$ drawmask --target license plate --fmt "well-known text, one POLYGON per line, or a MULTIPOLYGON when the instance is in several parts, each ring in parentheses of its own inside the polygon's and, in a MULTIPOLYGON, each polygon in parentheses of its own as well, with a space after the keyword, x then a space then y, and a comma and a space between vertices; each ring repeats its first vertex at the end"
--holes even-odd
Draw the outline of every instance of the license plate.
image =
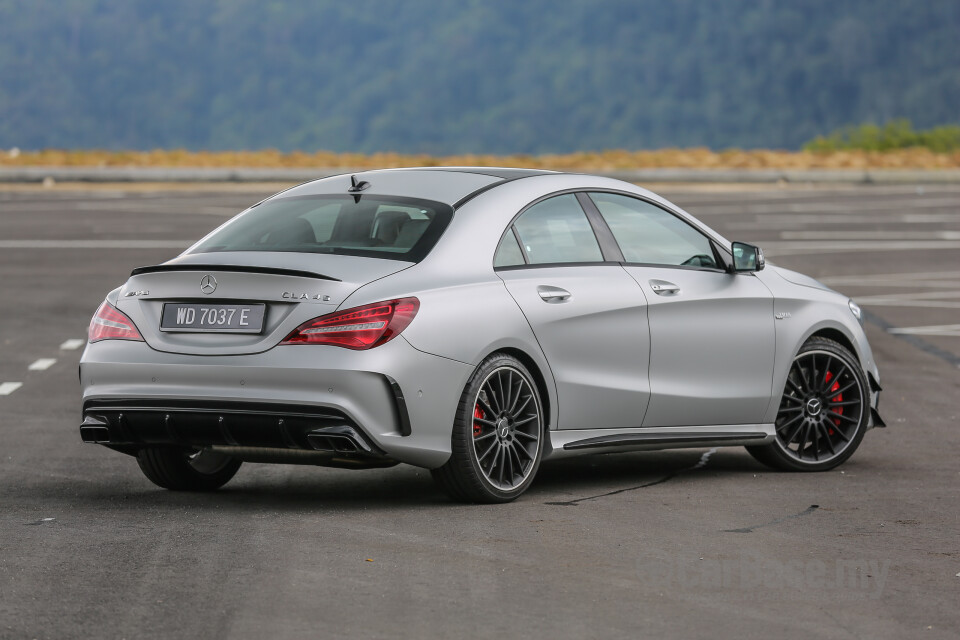
POLYGON ((265 311, 265 304, 210 304, 166 303, 163 308, 160 326, 161 331, 201 332, 261 333, 265 311))

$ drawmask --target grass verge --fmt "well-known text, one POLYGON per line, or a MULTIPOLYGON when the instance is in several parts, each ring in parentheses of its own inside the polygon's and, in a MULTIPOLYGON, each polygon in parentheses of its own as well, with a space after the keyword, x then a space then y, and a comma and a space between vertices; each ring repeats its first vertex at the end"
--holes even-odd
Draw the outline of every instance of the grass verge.
POLYGON ((133 151, 75 150, 8 151, 0 153, 0 167, 48 166, 69 167, 178 167, 321 168, 349 168, 354 169, 417 166, 509 166, 586 171, 653 168, 730 169, 960 169, 960 151, 938 153, 925 148, 915 147, 883 151, 845 149, 820 151, 736 150, 714 151, 702 148, 643 151, 614 150, 540 155, 465 155, 439 156, 387 153, 365 154, 321 152, 281 152, 276 150, 242 151, 197 151, 175 150, 133 151))

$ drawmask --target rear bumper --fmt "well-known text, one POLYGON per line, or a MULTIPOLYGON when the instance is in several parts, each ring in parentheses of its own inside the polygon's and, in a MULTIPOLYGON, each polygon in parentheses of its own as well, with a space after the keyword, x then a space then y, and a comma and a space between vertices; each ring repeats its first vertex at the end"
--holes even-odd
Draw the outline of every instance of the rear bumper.
POLYGON ((84 408, 84 420, 80 427, 81 440, 88 443, 102 444, 123 452, 132 453, 145 446, 215 447, 227 454, 244 460, 313 464, 354 468, 387 466, 396 463, 346 416, 328 409, 229 402, 165 401, 160 403, 150 399, 90 401, 84 408))
MULTIPOLYGON (((377 456, 430 468, 442 465, 449 458, 451 428, 460 394, 473 368, 469 365, 417 351, 401 337, 369 351, 354 351, 328 346, 280 346, 259 354, 228 356, 198 356, 157 352, 142 342, 106 341, 88 345, 80 364, 84 418, 105 423, 113 445, 186 444, 197 446, 231 446, 316 451, 319 438, 308 438, 311 432, 333 426, 355 429, 359 438, 377 456)), ((94 438, 96 424, 90 421, 85 431, 94 438)))

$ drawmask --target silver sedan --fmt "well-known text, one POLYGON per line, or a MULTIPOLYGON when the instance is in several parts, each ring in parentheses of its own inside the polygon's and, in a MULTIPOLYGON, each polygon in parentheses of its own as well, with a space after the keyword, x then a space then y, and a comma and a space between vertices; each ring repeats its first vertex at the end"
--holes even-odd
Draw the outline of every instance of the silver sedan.
POLYGON ((147 479, 170 490, 212 490, 229 481, 244 460, 370 469, 404 463, 425 467, 455 499, 476 502, 509 502, 530 487, 542 460, 575 455, 684 447, 744 446, 759 461, 779 469, 816 471, 834 468, 853 454, 868 428, 884 425, 877 412, 879 374, 855 302, 804 275, 765 264, 760 248, 726 239, 666 200, 638 186, 607 178, 521 169, 431 168, 372 171, 309 182, 256 203, 165 264, 135 268, 125 284, 109 293, 93 318, 81 364, 83 439, 135 457, 147 479))

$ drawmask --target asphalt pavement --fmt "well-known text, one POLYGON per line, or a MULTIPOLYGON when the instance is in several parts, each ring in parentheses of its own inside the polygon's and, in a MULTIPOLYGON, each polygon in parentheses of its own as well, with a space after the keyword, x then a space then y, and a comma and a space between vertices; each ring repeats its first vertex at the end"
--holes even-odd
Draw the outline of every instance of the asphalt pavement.
POLYGON ((433 485, 428 472, 407 466, 367 471, 246 464, 232 482, 216 493, 194 495, 162 491, 148 482, 130 457, 80 442, 77 367, 89 318, 104 296, 137 266, 162 262, 249 204, 279 189, 278 185, 0 187, 0 638, 237 638, 352 637, 957 638, 960 634, 960 210, 960 185, 795 186, 667 185, 658 190, 729 238, 760 244, 771 262, 809 274, 854 297, 868 313, 866 326, 885 388, 879 408, 889 427, 868 432, 855 457, 836 470, 818 474, 782 473, 765 469, 740 448, 619 454, 544 463, 532 490, 508 506, 468 506, 452 503, 433 485))

